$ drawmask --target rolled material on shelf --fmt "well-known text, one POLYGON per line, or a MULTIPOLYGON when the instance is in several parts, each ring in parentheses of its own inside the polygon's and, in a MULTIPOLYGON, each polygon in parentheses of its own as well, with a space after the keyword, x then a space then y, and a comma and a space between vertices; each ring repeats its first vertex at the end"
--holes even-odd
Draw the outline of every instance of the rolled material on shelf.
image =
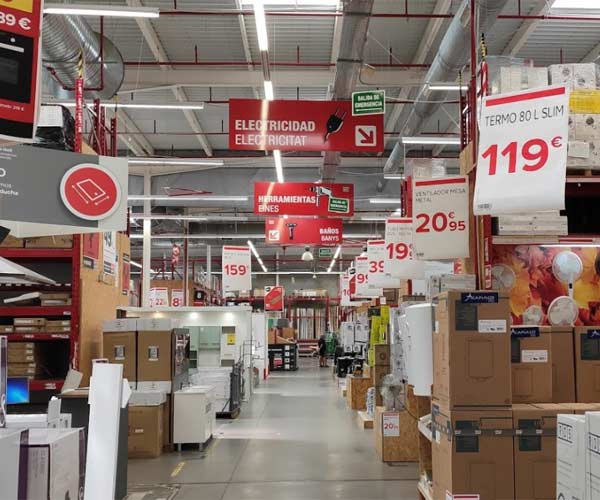
POLYGON ((409 370, 408 375, 409 384, 414 385, 414 394, 418 396, 431 396, 431 388, 433 381, 433 354, 432 349, 433 321, 433 305, 428 303, 410 306, 406 310, 406 315, 408 327, 408 353, 407 358, 409 370))

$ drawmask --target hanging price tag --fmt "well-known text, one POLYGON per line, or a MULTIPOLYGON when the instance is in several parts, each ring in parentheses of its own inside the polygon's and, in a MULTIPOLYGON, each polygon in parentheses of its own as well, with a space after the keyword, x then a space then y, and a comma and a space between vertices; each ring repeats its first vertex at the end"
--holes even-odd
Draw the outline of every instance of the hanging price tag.
POLYGON ((385 239, 385 253, 384 272, 389 275, 395 278, 406 279, 423 279, 425 266, 424 262, 415 260, 413 254, 413 222, 412 218, 390 218, 386 220, 385 239))
POLYGON ((469 220, 468 179, 463 176, 426 180, 415 180, 413 190, 413 246, 414 256, 419 260, 463 258, 469 256, 469 220))
POLYGON ((549 87, 543 89, 531 90, 484 98, 481 114, 479 148, 473 212, 477 215, 498 215, 564 209, 568 137, 569 93, 565 87, 549 87))
POLYGON ((184 305, 184 293, 183 289, 173 289, 171 292, 171 307, 183 307, 184 305))
POLYGON ((168 288, 162 287, 155 287, 150 289, 149 293, 149 297, 150 307, 167 307, 169 304, 169 292, 168 288))
POLYGON ((251 257, 250 248, 245 246, 224 246, 222 256, 222 268, 223 292, 250 290, 252 288, 251 271, 251 257))
POLYGON ((367 256, 355 258, 355 265, 356 273, 355 277, 356 283, 356 291, 355 298, 375 298, 381 296, 384 291, 380 288, 371 288, 369 285, 369 264, 367 256))
POLYGON ((383 413, 382 417, 383 435, 386 437, 400 437, 399 413, 383 413))
POLYGON ((372 240, 367 242, 368 272, 368 277, 369 287, 394 288, 399 288, 399 280, 391 277, 391 275, 385 272, 386 249, 385 240, 372 240))

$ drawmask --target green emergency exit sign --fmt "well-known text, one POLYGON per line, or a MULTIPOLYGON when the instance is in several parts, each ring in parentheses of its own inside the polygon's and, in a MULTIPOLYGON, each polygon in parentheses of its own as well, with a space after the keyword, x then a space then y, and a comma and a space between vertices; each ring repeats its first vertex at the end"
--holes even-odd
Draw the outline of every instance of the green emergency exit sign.
POLYGON ((319 248, 319 250, 318 252, 319 258, 328 258, 332 257, 332 250, 328 248, 319 248))
POLYGON ((385 114, 385 90, 377 90, 375 91, 366 91, 354 92, 352 95, 352 115, 355 116, 374 115, 385 114))

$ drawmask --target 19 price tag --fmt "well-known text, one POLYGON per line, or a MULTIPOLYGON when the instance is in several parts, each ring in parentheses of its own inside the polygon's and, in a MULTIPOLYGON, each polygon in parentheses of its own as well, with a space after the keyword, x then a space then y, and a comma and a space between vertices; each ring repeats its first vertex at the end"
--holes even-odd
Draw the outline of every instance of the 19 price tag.
POLYGON ((499 96, 489 96, 484 99, 480 124, 480 135, 474 203, 474 214, 479 215, 497 215, 549 210, 560 210, 564 208, 568 136, 569 94, 566 87, 555 87, 517 92, 499 96))
POLYGON ((367 256, 362 257, 357 257, 355 260, 355 268, 356 272, 355 277, 356 287, 355 298, 373 298, 381 296, 383 292, 381 288, 372 288, 369 284, 369 260, 367 256))
POLYGON ((420 260, 461 258, 469 256, 469 238, 468 181, 465 176, 425 180, 415 180, 413 192, 413 252, 415 257, 420 260))
MULTIPOLYGON (((392 278, 391 274, 386 274, 385 269, 386 253, 390 253, 386 249, 385 240, 372 240, 367 242, 368 273, 369 287, 396 288, 399 286, 399 280, 392 278)), ((391 249, 393 252, 394 248, 391 249)))
POLYGON ((222 257, 222 270, 223 292, 249 290, 252 288, 251 275, 251 255, 249 247, 239 246, 224 246, 222 257))
POLYGON ((424 262, 414 260, 413 249, 413 222, 412 218, 390 218, 386 220, 385 237, 385 253, 384 270, 386 274, 395 278, 408 279, 424 279, 424 262))

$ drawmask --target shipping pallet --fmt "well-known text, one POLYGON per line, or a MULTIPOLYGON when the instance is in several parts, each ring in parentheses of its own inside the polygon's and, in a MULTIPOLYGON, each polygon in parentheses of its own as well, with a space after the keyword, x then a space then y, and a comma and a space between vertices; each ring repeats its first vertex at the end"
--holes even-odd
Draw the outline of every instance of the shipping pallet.
POLYGON ((359 425, 362 429, 373 429, 374 425, 374 422, 372 417, 368 415, 369 414, 365 411, 359 411, 357 415, 357 417, 359 425))

